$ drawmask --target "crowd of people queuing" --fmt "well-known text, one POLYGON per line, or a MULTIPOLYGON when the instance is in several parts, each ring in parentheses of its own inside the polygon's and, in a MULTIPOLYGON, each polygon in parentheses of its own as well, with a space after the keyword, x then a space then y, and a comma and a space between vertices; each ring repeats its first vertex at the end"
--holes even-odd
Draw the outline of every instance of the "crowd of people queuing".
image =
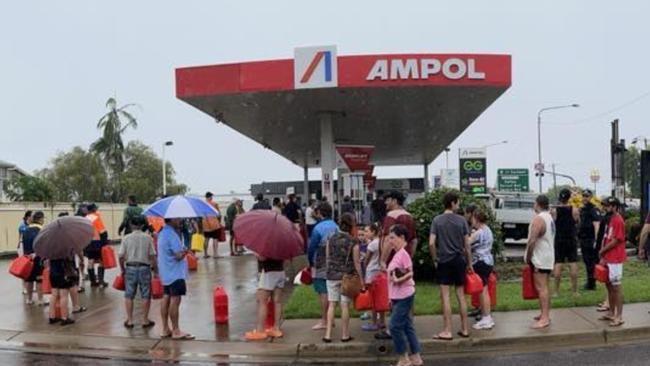
MULTIPOLYGON (((302 208, 294 195, 289 195, 286 203, 275 197, 271 205, 260 193, 252 210, 272 210, 284 216, 305 233, 307 258, 313 281, 312 285, 320 304, 320 318, 311 330, 323 332, 322 342, 333 342, 336 307, 340 308, 340 342, 348 342, 354 340, 350 327, 350 307, 354 300, 344 292, 346 276, 358 276, 364 291, 372 291, 377 276, 383 272, 388 278, 388 293, 392 307, 388 324, 385 309, 374 309, 362 315, 362 331, 374 332, 377 339, 392 340, 401 365, 421 365, 420 348, 413 323, 413 308, 416 295, 412 259, 418 244, 414 218, 403 208, 405 196, 396 190, 385 194, 381 191, 361 216, 345 208, 348 201, 344 201, 337 221, 335 208, 326 200, 309 200, 302 208)), ((582 191, 584 204, 580 210, 568 205, 571 192, 562 190, 556 206, 552 208, 546 195, 537 196, 534 207, 536 214, 531 223, 524 261, 532 268, 535 289, 539 296, 540 312, 532 326, 536 330, 551 325, 549 279, 552 272, 556 281, 554 289, 557 295, 564 263, 569 265, 572 291, 577 294, 577 249, 580 245, 587 275, 586 290, 595 289, 594 267, 598 264, 608 267, 607 297, 597 310, 607 312, 602 318, 615 327, 623 324, 622 269, 625 258, 625 231, 619 201, 612 197, 605 199, 603 215, 592 204, 592 191, 582 191)), ((165 219, 145 218, 134 196, 130 198, 118 233, 123 236, 118 255, 125 282, 126 329, 134 327, 133 302, 138 291, 143 301, 142 327, 147 328, 156 324, 149 317, 152 276, 159 276, 165 289, 161 307, 162 337, 193 339, 192 335, 182 332, 179 325, 179 307, 186 290, 187 266, 184 259, 191 253, 189 237, 199 232, 204 238, 204 257, 209 258, 208 249, 212 242, 214 258, 218 256, 217 243, 225 241, 226 230, 230 235, 230 254, 236 257, 245 251, 235 239, 234 222, 244 211, 242 200, 234 200, 223 215, 209 218, 165 219)), ((488 213, 472 204, 461 209, 459 195, 448 191, 443 198, 444 211, 431 221, 428 248, 436 267, 444 320, 442 329, 433 338, 442 341, 452 340, 455 335, 465 338, 470 336, 469 315, 478 316, 473 330, 488 330, 494 327, 488 283, 495 265, 492 251, 494 236, 487 223, 488 213), (483 282, 479 308, 473 313, 468 312, 464 291, 466 273, 476 273, 483 282), (453 289, 459 309, 460 329, 453 334, 451 296, 453 289)), ((73 315, 87 310, 80 304, 79 293, 84 291, 84 283, 87 279, 92 287, 107 288, 100 249, 108 243, 108 236, 96 204, 79 206, 76 215, 88 217, 94 228, 93 240, 84 251, 84 255, 56 261, 44 261, 34 255, 33 242, 44 223, 44 212, 26 212, 19 228, 22 253, 34 257, 35 265, 23 288, 26 304, 32 305, 35 290, 38 306, 47 306, 40 285, 44 267, 48 267, 53 291, 50 300, 58 306, 50 306, 50 324, 70 324, 75 321, 67 313, 69 296, 73 315)), ((285 282, 284 262, 258 256, 257 327, 244 336, 250 341, 281 337, 281 295, 285 282), (275 321, 273 328, 265 329, 269 300, 275 304, 275 321)), ((650 229, 650 215, 641 233, 641 243, 646 242, 650 229)), ((212 193, 207 192, 204 199, 221 213, 212 193)), ((640 244, 639 256, 645 256, 646 248, 640 244)))

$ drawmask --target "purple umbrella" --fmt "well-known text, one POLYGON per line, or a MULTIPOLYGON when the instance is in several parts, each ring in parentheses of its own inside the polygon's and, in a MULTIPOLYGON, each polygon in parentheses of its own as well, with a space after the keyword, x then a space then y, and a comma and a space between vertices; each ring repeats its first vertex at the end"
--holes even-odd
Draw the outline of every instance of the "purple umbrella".
POLYGON ((73 216, 67 216, 58 218, 44 227, 39 233, 34 242, 34 249, 37 256, 47 259, 64 259, 69 258, 75 254, 81 254, 84 248, 89 244, 93 237, 94 229, 89 219, 83 217, 73 216))
POLYGON ((253 210, 244 214, 237 216, 234 223, 234 229, 236 241, 244 244, 245 247, 259 255, 269 259, 282 260, 290 259, 304 253, 304 241, 298 229, 285 217, 271 210, 253 210))

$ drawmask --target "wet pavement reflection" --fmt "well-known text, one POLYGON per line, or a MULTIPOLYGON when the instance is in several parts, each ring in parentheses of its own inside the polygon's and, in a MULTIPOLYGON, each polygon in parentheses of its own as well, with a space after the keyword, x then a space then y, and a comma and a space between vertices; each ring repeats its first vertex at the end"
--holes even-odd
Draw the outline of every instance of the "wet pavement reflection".
MULTIPOLYGON (((257 262, 255 257, 249 254, 237 257, 229 257, 227 245, 221 244, 219 254, 224 257, 203 259, 200 252, 198 270, 190 272, 188 280, 188 294, 183 299, 181 306, 181 329, 194 335, 201 340, 224 341, 237 341, 243 339, 243 333, 253 328, 255 324, 257 273, 257 262), (229 297, 229 323, 225 325, 217 325, 214 321, 212 300, 213 290, 216 285, 224 287, 229 297)), ((146 339, 158 339, 161 331, 160 324, 159 301, 153 300, 150 316, 157 324, 154 328, 146 329, 141 327, 142 316, 139 312, 139 300, 136 300, 135 329, 126 329, 123 325, 124 317, 123 292, 111 288, 101 289, 93 288, 86 282, 86 292, 80 295, 82 304, 88 308, 87 312, 75 315, 76 323, 65 327, 47 324, 47 307, 29 306, 22 304, 21 281, 7 274, 0 277, 0 290, 4 294, 0 299, 0 329, 8 330, 46 332, 75 335, 107 335, 121 337, 134 337, 146 339)), ((111 283, 118 273, 118 269, 107 270, 107 282, 111 283)), ((0 265, 0 273, 6 273, 10 260, 1 260, 0 265)), ((289 285, 284 295, 288 296, 291 290, 289 285)))

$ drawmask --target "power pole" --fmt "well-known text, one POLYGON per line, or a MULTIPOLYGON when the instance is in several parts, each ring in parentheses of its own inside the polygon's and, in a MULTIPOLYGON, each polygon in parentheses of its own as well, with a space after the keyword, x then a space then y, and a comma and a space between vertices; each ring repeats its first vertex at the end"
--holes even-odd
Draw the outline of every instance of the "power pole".
POLYGON ((617 197, 623 204, 625 201, 625 169, 624 165, 625 159, 625 139, 619 139, 619 120, 616 119, 611 123, 612 127, 612 137, 610 145, 611 153, 611 165, 612 191, 611 189, 612 196, 617 197))

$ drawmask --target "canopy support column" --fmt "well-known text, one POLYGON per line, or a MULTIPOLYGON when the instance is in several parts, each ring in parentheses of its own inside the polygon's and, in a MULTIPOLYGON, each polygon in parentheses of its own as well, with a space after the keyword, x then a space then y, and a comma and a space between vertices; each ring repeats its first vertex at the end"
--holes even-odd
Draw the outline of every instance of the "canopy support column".
POLYGON ((327 197, 328 201, 333 205, 334 201, 333 172, 335 168, 335 152, 332 127, 332 117, 331 113, 319 113, 320 131, 321 154, 320 155, 322 175, 322 185, 321 189, 323 198, 327 197))
POLYGON ((429 175, 429 170, 428 163, 424 163, 423 167, 424 169, 424 191, 425 193, 429 191, 430 190, 429 175))
POLYGON ((309 180, 308 167, 306 164, 304 167, 303 193, 303 203, 307 205, 308 205, 310 196, 309 187, 309 180))

